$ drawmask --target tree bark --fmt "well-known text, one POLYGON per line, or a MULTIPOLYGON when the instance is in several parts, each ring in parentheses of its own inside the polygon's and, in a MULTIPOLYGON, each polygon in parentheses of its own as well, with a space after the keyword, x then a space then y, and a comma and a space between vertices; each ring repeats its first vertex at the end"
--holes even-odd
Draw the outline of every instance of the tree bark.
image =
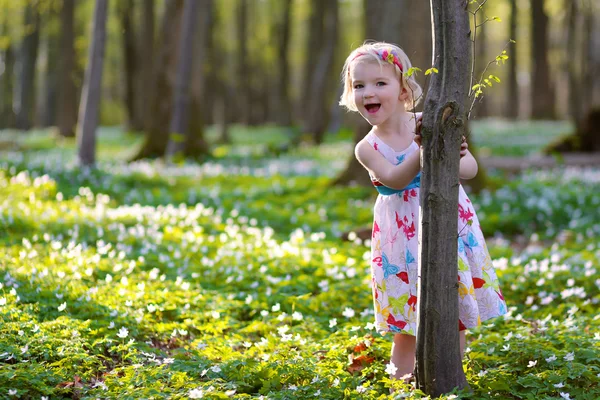
POLYGON ((75 0, 63 0, 61 11, 61 26, 59 72, 58 103, 58 116, 57 114, 58 126, 60 135, 66 137, 71 137, 75 136, 75 126, 77 122, 76 86, 74 81, 75 73, 75 60, 74 37, 75 37, 74 24, 75 0))
MULTIPOLYGON (((40 126, 45 127, 55 126, 57 119, 57 104, 58 76, 58 65, 59 57, 58 38, 55 32, 49 27, 45 29, 44 46, 45 64, 43 81, 41 87, 38 112, 38 122, 40 126)), ((55 14, 51 12, 48 16, 48 23, 45 25, 50 25, 50 21, 55 18, 55 14)))
POLYGON ((137 86, 143 83, 139 79, 139 73, 138 62, 141 58, 139 57, 138 52, 134 22, 134 5, 133 0, 122 0, 119 3, 119 14, 121 26, 121 30, 123 62, 124 102, 125 106, 125 118, 124 125, 126 131, 139 131, 143 130, 143 118, 138 112, 140 107, 136 105, 139 100, 137 86))
MULTIPOLYGON (((13 48, 10 43, 9 43, 2 53, 0 53, 2 62, 4 67, 0 74, 0 128, 13 128, 15 123, 15 115, 13 109, 13 96, 14 68, 15 58, 13 48)), ((5 17, 2 28, 3 30, 3 34, 8 34, 8 17, 5 17)))
POLYGON ((509 71, 508 94, 506 114, 509 119, 517 119, 519 114, 519 101, 517 67, 517 32, 518 10, 516 0, 510 0, 510 27, 509 40, 514 40, 509 45, 509 71))
MULTIPOLYGON (((338 175, 332 183, 334 186, 339 185, 346 186, 350 184, 355 184, 363 186, 372 187, 373 184, 368 173, 362 165, 358 161, 353 155, 342 173, 338 175)), ((367 121, 360 117, 360 120, 354 123, 354 142, 355 144, 362 140, 372 127, 367 121)))
POLYGON ((39 44, 40 16, 38 12, 38 4, 36 2, 27 4, 25 11, 25 18, 24 23, 27 30, 22 43, 20 59, 20 70, 17 106, 16 125, 17 129, 24 130, 31 130, 34 111, 35 99, 35 73, 39 44))
POLYGON ((183 0, 167 0, 161 28, 161 40, 157 56, 153 63, 154 88, 150 111, 147 116, 145 141, 138 153, 133 157, 133 161, 145 158, 155 158, 164 156, 167 148, 169 127, 171 117, 173 92, 170 77, 175 69, 177 60, 177 48, 183 8, 183 0))
POLYGON ((277 29, 278 33, 277 60, 277 65, 279 69, 278 77, 279 79, 276 106, 277 104, 277 123, 283 126, 289 126, 292 120, 291 115, 291 104, 288 85, 290 80, 288 54, 291 31, 291 16, 292 0, 284 0, 282 14, 277 29))
MULTIPOLYGON (((186 144, 192 145, 196 144, 198 139, 202 139, 203 130, 202 125, 195 127, 196 131, 192 133, 189 128, 190 94, 189 83, 191 79, 194 54, 192 45, 194 37, 194 28, 196 24, 198 13, 197 4, 196 0, 186 0, 184 7, 184 17, 179 52, 178 72, 176 80, 175 93, 175 97, 170 128, 170 137, 167 149, 167 159, 172 160, 185 157, 186 144)), ((199 147, 195 147, 196 152, 200 152, 205 149, 199 147)), ((203 64, 200 62, 197 68, 202 69, 203 64)), ((200 100, 200 95, 195 98, 200 100)), ((203 18, 208 17, 203 14, 203 18)), ((203 25, 206 26, 205 20, 203 25)), ((196 156, 200 154, 193 154, 196 156)))
POLYGON ((80 164, 86 166, 93 166, 95 162, 96 132, 98 125, 98 118, 100 103, 103 67, 106 33, 106 22, 108 10, 108 0, 96 0, 94 14, 91 45, 89 51, 81 102, 80 101, 79 122, 77 136, 79 159, 80 164))
POLYGON ((244 124, 248 124, 250 116, 250 104, 249 100, 250 92, 250 76, 249 71, 251 67, 248 57, 248 0, 238 0, 237 19, 237 31, 238 53, 236 57, 237 65, 237 106, 239 117, 239 121, 244 124))
POLYGON ((301 119, 306 122, 309 118, 309 106, 310 102, 305 99, 309 99, 312 87, 311 84, 313 80, 314 69, 317 62, 317 56, 323 44, 324 38, 324 21, 325 7, 327 0, 311 0, 310 5, 310 13, 308 31, 305 54, 306 54, 306 60, 304 65, 303 78, 303 87, 299 109, 301 114, 301 119))
POLYGON ((209 46, 214 25, 215 6, 213 0, 205 0, 199 3, 198 27, 194 42, 194 47, 193 76, 191 80, 191 106, 189 111, 190 117, 184 150, 184 156, 192 158, 201 158, 205 156, 209 153, 209 146, 204 137, 206 121, 206 117, 210 112, 212 104, 207 99, 206 93, 212 93, 207 88, 207 81, 206 76, 208 72, 209 50, 209 46))
POLYGON ((139 39, 139 50, 137 62, 139 66, 139 78, 136 93, 138 98, 136 104, 139 108, 137 114, 141 119, 141 126, 146 132, 150 129, 146 124, 150 119, 146 117, 150 112, 151 101, 154 96, 153 85, 149 85, 148 82, 154 82, 153 68, 154 52, 154 47, 155 25, 154 21, 155 15, 154 0, 143 0, 141 35, 139 39))
POLYGON ((576 55, 578 47, 577 42, 577 23, 579 18, 578 1, 571 1, 568 13, 567 40, 567 47, 570 51, 566 58, 567 60, 566 65, 568 74, 569 92, 569 100, 568 109, 570 117, 574 120, 576 126, 580 126, 582 114, 582 95, 579 83, 579 77, 581 73, 578 69, 579 63, 576 55))
POLYGON ((421 183, 421 205, 419 239, 421 246, 419 260, 419 277, 418 323, 415 372, 417 387, 434 398, 455 388, 463 388, 468 386, 463 372, 459 346, 457 277, 458 273, 457 248, 458 193, 459 183, 459 155, 461 139, 465 131, 466 111, 465 106, 469 73, 469 60, 471 56, 469 20, 465 0, 431 0, 434 35, 434 65, 440 72, 433 75, 424 108, 422 132, 423 140, 422 155, 423 165, 421 183))
POLYGON ((307 101, 309 112, 305 123, 304 132, 313 136, 314 143, 318 145, 323 142, 328 121, 329 107, 329 103, 327 95, 330 91, 331 76, 334 58, 338 38, 338 5, 337 0, 327 0, 325 3, 325 13, 324 42, 318 55, 318 59, 313 72, 312 81, 310 82, 311 90, 307 101))
POLYGON ((531 117, 534 119, 555 119, 555 110, 554 93, 550 75, 549 63, 547 59, 548 51, 548 17, 545 12, 544 7, 544 0, 531 0, 532 24, 531 23, 532 31, 532 79, 532 113, 531 117))

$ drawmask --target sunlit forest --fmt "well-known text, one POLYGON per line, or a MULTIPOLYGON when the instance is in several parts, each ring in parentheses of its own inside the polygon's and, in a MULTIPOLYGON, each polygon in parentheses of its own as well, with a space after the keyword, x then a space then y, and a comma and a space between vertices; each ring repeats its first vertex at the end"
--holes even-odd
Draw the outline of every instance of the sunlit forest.
MULTIPOLYGON (((412 383, 390 378, 391 335, 382 335, 375 330, 370 268, 374 205, 378 194, 367 172, 355 157, 355 147, 372 128, 362 117, 339 106, 345 58, 368 39, 398 44, 410 58, 425 98, 433 78, 432 1, 380 0, 0 0, 0 399, 390 399, 431 397, 412 383)), ((470 388, 445 394, 443 399, 600 399, 600 3, 594 0, 465 0, 470 27, 468 58, 469 115, 465 136, 480 169, 474 179, 460 181, 476 210, 509 312, 467 331, 463 369, 470 388)))

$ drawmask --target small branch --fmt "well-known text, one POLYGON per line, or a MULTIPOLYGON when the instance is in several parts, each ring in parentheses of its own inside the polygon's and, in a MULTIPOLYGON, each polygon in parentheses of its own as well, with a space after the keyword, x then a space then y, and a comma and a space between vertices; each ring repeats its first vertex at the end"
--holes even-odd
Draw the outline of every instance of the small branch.
MULTIPOLYGON (((473 95, 473 88, 472 90, 473 84, 469 89, 469 99, 471 96, 473 97, 471 105, 467 115, 467 120, 469 120, 471 115, 472 110, 474 106, 477 96, 473 95)), ((497 62, 496 58, 494 60, 489 62, 486 66, 482 73, 478 82, 479 86, 480 85, 490 65, 497 62)), ((501 54, 506 50, 509 45, 510 45, 511 41, 509 41, 505 46, 502 51, 501 54)))

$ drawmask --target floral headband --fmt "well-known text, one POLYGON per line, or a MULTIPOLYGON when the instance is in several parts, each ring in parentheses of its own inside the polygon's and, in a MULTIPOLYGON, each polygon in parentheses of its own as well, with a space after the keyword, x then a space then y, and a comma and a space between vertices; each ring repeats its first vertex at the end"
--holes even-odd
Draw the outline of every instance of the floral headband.
MULTIPOLYGON (((387 51, 389 50, 383 50, 382 52, 376 51, 377 55, 384 61, 388 62, 389 64, 397 66, 400 70, 400 72, 403 72, 403 68, 402 64, 399 59, 397 53, 393 50, 387 51)), ((353 60, 361 56, 365 55, 365 53, 358 53, 353 57, 352 61, 353 60)))

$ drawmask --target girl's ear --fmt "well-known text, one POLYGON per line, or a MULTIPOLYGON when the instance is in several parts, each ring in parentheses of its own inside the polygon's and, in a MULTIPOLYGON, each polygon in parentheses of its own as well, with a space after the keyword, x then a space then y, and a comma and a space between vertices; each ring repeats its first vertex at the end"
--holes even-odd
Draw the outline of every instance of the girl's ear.
POLYGON ((403 87, 402 88, 399 96, 399 100, 403 102, 408 98, 409 94, 407 89, 403 87))

